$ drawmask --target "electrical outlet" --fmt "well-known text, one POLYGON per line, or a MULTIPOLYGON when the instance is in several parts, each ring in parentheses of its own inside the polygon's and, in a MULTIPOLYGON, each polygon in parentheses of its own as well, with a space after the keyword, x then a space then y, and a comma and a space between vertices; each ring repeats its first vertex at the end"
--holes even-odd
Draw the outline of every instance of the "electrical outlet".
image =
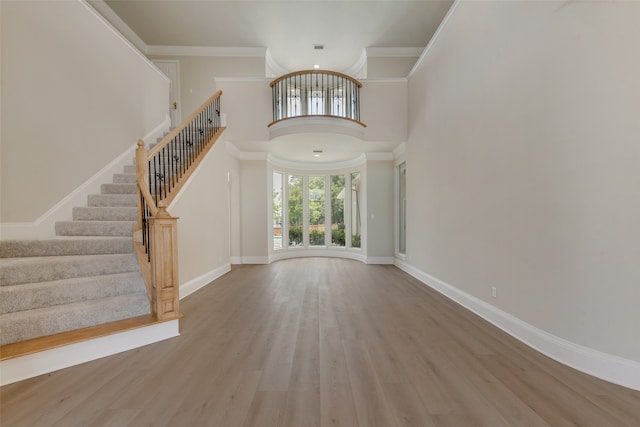
POLYGON ((492 297, 495 298, 497 297, 497 288, 494 286, 492 286, 491 289, 492 297))

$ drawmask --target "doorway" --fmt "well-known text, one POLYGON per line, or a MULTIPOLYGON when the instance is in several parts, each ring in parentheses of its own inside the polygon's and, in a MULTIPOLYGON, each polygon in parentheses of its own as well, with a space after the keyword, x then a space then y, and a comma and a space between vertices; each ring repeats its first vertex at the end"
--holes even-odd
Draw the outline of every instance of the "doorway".
POLYGON ((177 126, 181 121, 181 117, 180 110, 181 106, 180 101, 180 85, 179 62, 178 60, 154 60, 153 62, 158 68, 161 71, 170 79, 170 104, 169 109, 172 128, 177 126))

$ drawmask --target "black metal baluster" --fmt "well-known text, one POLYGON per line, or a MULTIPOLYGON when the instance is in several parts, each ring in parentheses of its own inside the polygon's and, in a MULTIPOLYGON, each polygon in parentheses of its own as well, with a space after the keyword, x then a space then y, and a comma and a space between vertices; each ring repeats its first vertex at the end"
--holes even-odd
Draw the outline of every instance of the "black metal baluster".
POLYGON ((149 189, 151 194, 153 195, 155 204, 157 205, 158 197, 157 179, 156 176, 157 170, 156 165, 157 159, 157 155, 152 158, 153 164, 153 174, 152 176, 151 167, 150 167, 149 171, 149 184, 150 188, 149 189), (151 188, 153 185, 153 189, 151 188))

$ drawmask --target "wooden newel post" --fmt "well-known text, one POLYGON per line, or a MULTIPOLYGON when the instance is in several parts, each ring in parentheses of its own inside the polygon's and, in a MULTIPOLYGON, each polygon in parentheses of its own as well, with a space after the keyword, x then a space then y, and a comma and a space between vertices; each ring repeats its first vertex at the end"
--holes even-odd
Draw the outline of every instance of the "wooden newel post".
POLYGON ((179 317, 179 292, 177 246, 177 218, 170 216, 163 201, 159 201, 157 214, 149 218, 150 230, 151 273, 152 281, 151 304, 158 320, 165 320, 179 317))

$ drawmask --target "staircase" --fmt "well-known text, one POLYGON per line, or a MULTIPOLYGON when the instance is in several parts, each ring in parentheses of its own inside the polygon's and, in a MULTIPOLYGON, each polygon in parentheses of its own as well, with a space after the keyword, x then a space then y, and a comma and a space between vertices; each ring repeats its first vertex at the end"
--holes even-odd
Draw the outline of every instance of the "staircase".
POLYGON ((132 230, 137 214, 137 201, 134 165, 126 165, 122 174, 115 174, 112 183, 102 185, 101 194, 88 196, 88 206, 73 208, 72 220, 55 224, 56 238, 45 240, 26 240, 0 241, 0 345, 4 345, 144 315, 150 315, 150 303, 133 248, 132 230))

